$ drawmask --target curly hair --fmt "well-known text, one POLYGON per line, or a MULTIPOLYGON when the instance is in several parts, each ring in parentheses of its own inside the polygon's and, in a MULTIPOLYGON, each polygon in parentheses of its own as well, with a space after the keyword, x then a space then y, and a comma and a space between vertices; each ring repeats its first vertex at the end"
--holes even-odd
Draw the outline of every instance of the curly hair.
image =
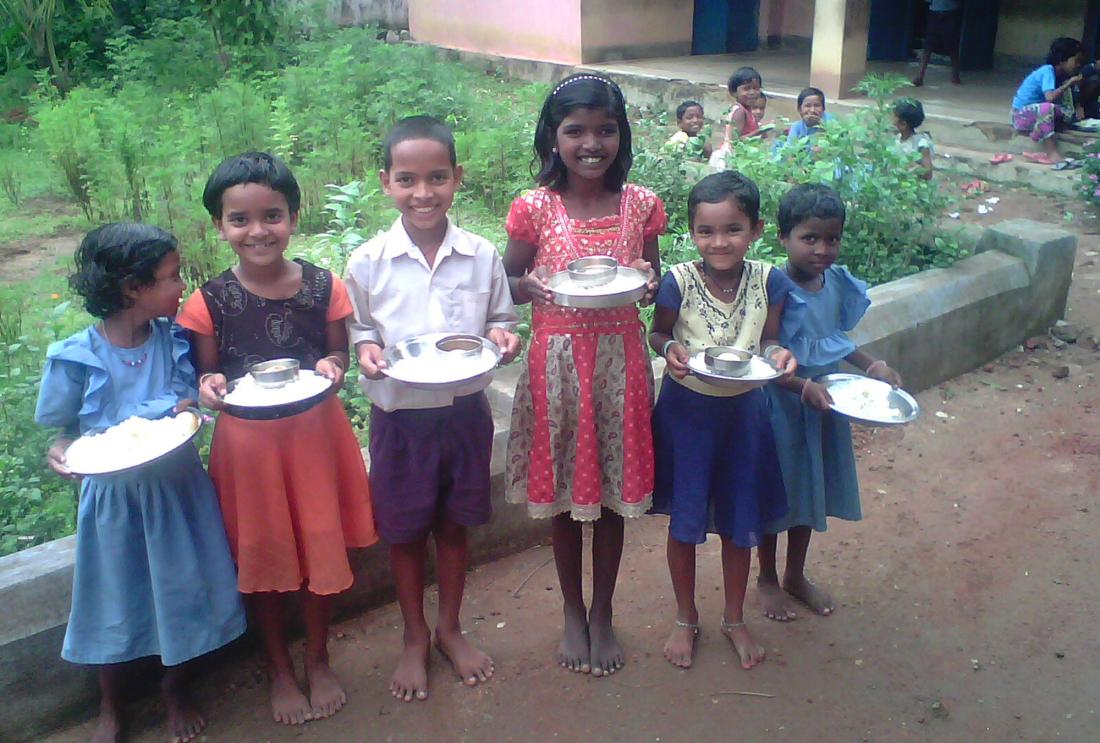
POLYGON ((110 223, 94 229, 85 236, 75 254, 75 272, 68 278, 71 289, 82 298, 88 313, 99 318, 105 318, 131 305, 123 291, 150 285, 155 282, 155 271, 166 255, 177 250, 177 239, 167 232, 154 226, 140 223, 110 223))

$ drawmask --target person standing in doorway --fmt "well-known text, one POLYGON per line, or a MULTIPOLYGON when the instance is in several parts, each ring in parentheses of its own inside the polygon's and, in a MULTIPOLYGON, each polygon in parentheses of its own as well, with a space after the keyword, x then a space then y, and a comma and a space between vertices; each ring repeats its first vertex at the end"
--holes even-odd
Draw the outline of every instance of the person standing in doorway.
POLYGON ((959 53, 962 16, 962 0, 926 0, 930 4, 924 39, 919 72, 913 81, 913 85, 919 87, 923 85, 926 71, 932 53, 943 54, 950 57, 953 84, 961 84, 959 53))

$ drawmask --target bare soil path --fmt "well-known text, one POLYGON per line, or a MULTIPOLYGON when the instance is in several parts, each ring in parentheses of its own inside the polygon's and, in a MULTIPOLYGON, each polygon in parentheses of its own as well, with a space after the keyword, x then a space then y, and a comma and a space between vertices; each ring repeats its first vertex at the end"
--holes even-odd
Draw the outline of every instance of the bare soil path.
MULTIPOLYGON (((553 654, 561 627, 560 604, 549 548, 543 546, 472 571, 464 614, 468 630, 496 659, 497 674, 488 685, 463 688, 438 653, 432 657, 432 698, 409 705, 392 699, 386 690, 400 636, 398 611, 392 604, 334 627, 333 664, 346 682, 350 704, 333 718, 290 730, 270 722, 260 663, 253 659, 216 672, 199 687, 211 741, 686 741, 712 739, 751 741, 1044 741, 1093 739, 1100 724, 1100 670, 1096 611, 1100 601, 1100 427, 1097 423, 1100 320, 1099 226, 1079 217, 1065 224, 1082 234, 1068 320, 1079 329, 1077 343, 1011 352, 993 364, 918 395, 926 416, 905 430, 861 429, 858 436, 865 521, 853 524, 838 522, 812 542, 810 574, 830 585, 840 604, 834 617, 802 616, 787 626, 763 619, 755 592, 750 590, 750 623, 768 649, 768 661, 753 671, 741 671, 718 628, 721 606, 718 544, 701 547, 699 578, 703 627, 694 668, 684 672, 667 663, 660 652, 674 615, 664 556, 665 521, 650 517, 629 523, 616 617, 629 664, 606 680, 571 674, 554 665, 553 654), (534 570, 534 575, 516 598, 512 592, 534 570), (742 690, 771 696, 741 696, 742 690)), ((1016 215, 1060 220, 1058 203, 1004 191, 990 222, 1016 215)), ((164 741, 163 714, 149 702, 134 737, 139 741, 164 741)), ((55 743, 84 740, 92 728, 86 724, 48 738, 55 743)))

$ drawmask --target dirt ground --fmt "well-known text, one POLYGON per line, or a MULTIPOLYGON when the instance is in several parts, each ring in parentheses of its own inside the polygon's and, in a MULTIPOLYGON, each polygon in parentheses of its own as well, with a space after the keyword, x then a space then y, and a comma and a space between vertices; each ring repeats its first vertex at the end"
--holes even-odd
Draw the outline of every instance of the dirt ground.
MULTIPOLYGON (((703 628, 692 670, 672 668, 660 654, 675 611, 664 560, 665 520, 647 517, 629 524, 615 614, 629 664, 605 679, 569 674, 551 660, 561 627, 559 596, 548 547, 540 547, 472 570, 463 617, 470 634, 495 656, 497 674, 487 685, 464 689, 439 654, 432 657, 432 698, 411 705, 393 700, 386 691, 400 636, 398 611, 392 604, 333 627, 334 665, 345 681, 350 704, 335 717, 291 730, 270 722, 260 664, 256 658, 218 671, 203 681, 198 692, 210 722, 205 741, 656 741, 725 740, 854 741, 1088 740, 1100 725, 1100 670, 1095 610, 1100 604, 1100 498, 1100 427, 1096 425, 1098 353, 1091 337, 1100 336, 1100 221, 1076 217, 1064 225, 1082 234, 1067 320, 1081 332, 1073 345, 1014 351, 986 367, 919 394, 925 416, 906 429, 860 429, 857 436, 865 517, 861 523, 838 522, 811 543, 810 575, 830 585, 840 604, 831 618, 805 615, 787 626, 765 620, 751 588, 747 617, 768 651, 768 661, 753 671, 740 670, 718 626, 721 608, 719 546, 713 540, 700 549, 698 578, 703 628)), ((991 221, 1020 216, 1063 222, 1062 204, 997 188, 1001 201, 990 215, 978 217, 975 200, 964 204, 962 220, 991 221)), ((150 702, 142 711, 135 740, 164 740, 160 709, 150 702)), ((52 743, 84 740, 92 728, 87 724, 51 736, 52 743)))

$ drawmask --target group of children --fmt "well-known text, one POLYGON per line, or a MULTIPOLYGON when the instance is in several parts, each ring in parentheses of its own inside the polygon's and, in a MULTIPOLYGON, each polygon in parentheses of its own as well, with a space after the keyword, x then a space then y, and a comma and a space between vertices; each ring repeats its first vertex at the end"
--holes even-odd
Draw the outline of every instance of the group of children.
MULTIPOLYGON (((826 94, 817 87, 807 87, 800 92, 796 100, 799 119, 791 124, 784 137, 778 136, 773 123, 765 122, 767 97, 762 88, 762 76, 753 67, 741 67, 730 76, 727 88, 734 102, 727 113, 722 142, 718 148, 712 148, 705 128, 705 116, 702 104, 693 100, 684 101, 676 109, 677 131, 668 140, 668 146, 687 148, 689 156, 708 162, 713 169, 720 170, 728 167, 733 142, 744 139, 765 142, 773 138, 772 151, 776 156, 782 147, 799 145, 812 149, 812 138, 822 130, 822 126, 835 118, 826 109, 826 94)), ((898 150, 913 158, 914 168, 921 179, 930 180, 933 174, 931 137, 917 130, 924 120, 923 105, 915 98, 901 98, 894 103, 894 124, 898 134, 898 150)))
MULTIPOLYGON (((686 208, 700 259, 661 270, 657 241, 666 226, 665 205, 652 191, 627 181, 632 161, 631 131, 620 87, 600 74, 564 78, 547 97, 536 126, 537 187, 514 200, 507 218, 508 243, 502 259, 490 242, 457 227, 447 214, 463 178, 449 127, 427 116, 400 120, 385 139, 381 185, 401 214, 390 229, 353 252, 344 278, 285 254, 298 219, 301 192, 286 165, 270 155, 249 152, 221 163, 206 184, 202 201, 239 262, 195 291, 176 314, 184 289, 176 240, 154 226, 110 224, 89 233, 78 249, 72 287, 98 323, 49 349, 36 419, 63 430, 47 454, 50 468, 70 478, 64 451, 74 438, 136 416, 156 418, 195 404, 222 410, 227 384, 259 360, 290 356, 341 386, 354 348, 363 388, 372 402, 369 479, 352 430, 336 395, 304 413, 272 422, 217 416, 207 475, 193 447, 131 472, 82 479, 72 613, 61 655, 72 662, 98 665, 102 700, 97 742, 120 737, 120 684, 128 661, 156 655, 167 669, 162 686, 173 738, 190 741, 205 724, 183 691, 184 663, 230 642, 245 630, 243 594, 268 658, 273 719, 290 725, 334 714, 347 700, 326 653, 331 599, 354 581, 346 550, 387 540, 404 628, 403 647, 389 689, 402 701, 427 698, 430 649, 435 645, 469 686, 487 681, 495 671, 493 658, 470 643, 459 624, 467 562, 467 529, 490 521, 489 470, 493 428, 482 377, 449 391, 413 389, 386 376, 383 349, 405 338, 429 332, 475 333, 495 341, 507 362, 519 354, 514 303, 532 303, 532 334, 515 396, 505 464, 507 499, 552 522, 553 552, 563 598, 563 632, 556 659, 564 668, 603 677, 622 667, 625 655, 613 628, 613 598, 624 545, 625 518, 655 513, 669 515, 668 562, 678 609, 663 653, 676 666, 690 667, 700 624, 695 601, 695 549, 711 532, 720 535, 726 601, 720 625, 746 669, 764 660, 764 650, 749 632, 743 612, 752 548, 758 548, 760 593, 769 618, 793 619, 792 596, 822 615, 833 611, 833 600, 803 572, 811 532, 825 529, 826 517, 861 518, 853 452, 846 420, 829 412, 830 395, 812 379, 847 360, 879 380, 900 384, 896 371, 858 350, 845 336, 869 307, 864 284, 836 265, 845 219, 845 204, 826 186, 793 186, 775 217, 789 260, 780 268, 744 258, 765 225, 756 184, 732 170, 707 176, 692 189, 686 208), (555 305, 547 280, 574 258, 607 254, 649 276, 644 301, 657 304, 648 334, 634 305, 601 310, 555 305), (741 393, 706 385, 686 372, 689 354, 711 345, 736 345, 764 356, 784 373, 771 387, 741 393), (284 602, 290 593, 300 595, 306 632, 304 692, 288 651, 284 602), (440 604, 433 634, 423 609, 428 536, 435 539, 440 604), (582 591, 582 523, 593 522, 591 604, 582 591), (656 405, 649 349, 664 358, 668 367, 656 405), (789 535, 784 576, 775 567, 779 533, 789 535)), ((746 107, 730 124, 741 129, 757 120, 746 107)))

